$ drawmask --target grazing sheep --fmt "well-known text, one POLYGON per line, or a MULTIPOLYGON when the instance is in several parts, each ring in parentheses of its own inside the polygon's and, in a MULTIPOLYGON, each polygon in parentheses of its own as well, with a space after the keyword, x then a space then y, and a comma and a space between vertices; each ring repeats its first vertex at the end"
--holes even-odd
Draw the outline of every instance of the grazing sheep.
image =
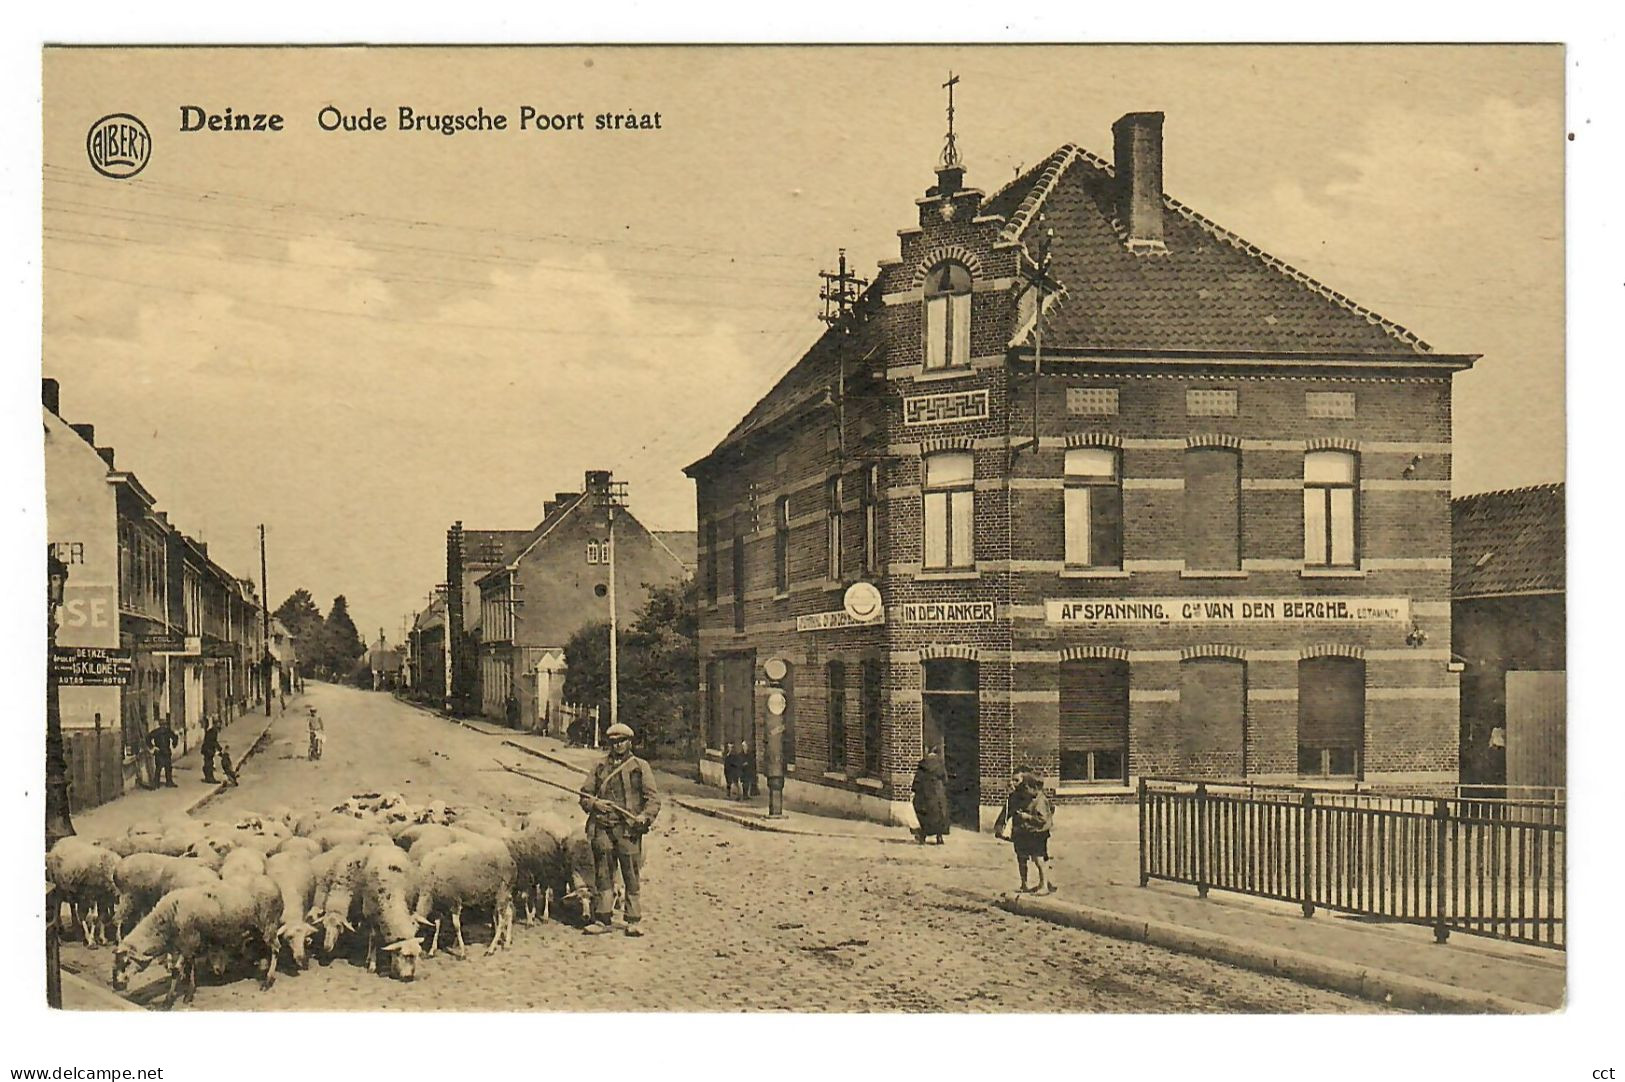
POLYGON ((317 877, 317 884, 309 918, 323 930, 323 952, 329 956, 333 953, 342 932, 354 930, 359 908, 365 863, 371 847, 354 844, 326 852, 312 864, 317 877))
POLYGON ((463 909, 470 906, 489 907, 492 912, 493 934, 487 955, 511 944, 514 911, 513 892, 516 875, 514 862, 505 844, 494 840, 469 839, 439 848, 427 855, 420 866, 418 901, 413 915, 420 923, 431 924, 435 929, 428 955, 433 956, 438 946, 440 923, 428 919, 432 913, 443 912, 450 915, 456 938, 456 956, 467 958, 461 920, 463 909))
POLYGON ((404 844, 413 860, 420 863, 426 855, 436 849, 450 844, 466 836, 447 826, 436 824, 420 824, 396 838, 396 845, 404 844))
POLYGON ((59 898, 69 904, 73 919, 79 927, 86 945, 93 949, 107 940, 105 924, 114 913, 117 896, 115 873, 121 858, 112 851, 75 836, 70 836, 59 840, 46 857, 47 876, 57 886, 59 898))
POLYGON ((256 849, 240 847, 232 850, 227 854, 219 869, 220 877, 226 879, 241 875, 264 875, 266 871, 266 857, 256 849))
MULTIPOLYGON (((117 992, 127 987, 131 970, 139 971, 159 957, 165 957, 171 979, 165 1006, 172 1006, 184 980, 186 1001, 190 1003, 195 996, 197 959, 207 953, 233 954, 241 945, 246 934, 262 940, 267 923, 274 925, 275 915, 280 909, 280 895, 272 882, 262 879, 176 889, 163 896, 157 904, 115 948, 111 984, 117 992)), ((262 988, 268 989, 274 979, 274 954, 262 980, 262 988)))
POLYGON ((367 928, 367 967, 369 972, 377 972, 377 949, 390 953, 393 976, 406 981, 414 980, 416 963, 422 952, 422 939, 416 934, 420 923, 413 915, 417 894, 415 866, 397 848, 370 847, 363 867, 362 916, 367 928))
POLYGON ((271 856, 276 856, 286 854, 297 854, 304 857, 307 861, 312 860, 323 852, 322 848, 319 842, 309 838, 297 836, 291 836, 283 840, 271 856))
MULTIPOLYGON (((543 920, 551 917, 553 906, 573 902, 582 923, 589 919, 594 877, 592 851, 583 826, 575 824, 552 808, 533 810, 526 818, 526 827, 520 834, 540 836, 525 844, 536 846, 539 856, 544 855, 535 868, 535 884, 539 891, 543 920)), ((537 904, 532 901, 528 903, 532 916, 537 904)))
POLYGON ((151 853, 135 853, 121 860, 115 870, 114 880, 117 891, 117 903, 113 913, 116 937, 122 938, 128 926, 144 917, 162 897, 174 890, 184 887, 207 885, 219 881, 218 875, 199 860, 151 853))
POLYGON ((325 822, 316 827, 308 836, 319 843, 324 849, 332 849, 359 844, 366 838, 368 832, 357 823, 342 827, 330 822, 325 822))
POLYGON ((279 887, 282 897, 281 919, 276 933, 279 941, 287 944, 293 965, 301 970, 308 965, 308 944, 317 931, 308 919, 316 889, 316 875, 307 856, 299 852, 278 852, 267 861, 267 874, 279 887))
POLYGON ((235 847, 233 840, 216 834, 208 834, 188 847, 182 856, 196 859, 218 872, 227 856, 235 847))
POLYGON ((504 840, 513 833, 512 829, 495 816, 487 813, 472 813, 458 818, 453 825, 465 831, 499 840, 504 840))

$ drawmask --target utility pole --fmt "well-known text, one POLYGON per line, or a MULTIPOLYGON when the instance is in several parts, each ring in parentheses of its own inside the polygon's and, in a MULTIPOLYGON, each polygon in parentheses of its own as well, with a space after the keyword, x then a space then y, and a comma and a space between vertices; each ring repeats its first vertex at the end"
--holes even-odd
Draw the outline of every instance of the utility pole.
POLYGON ((851 334, 851 315, 859 298, 869 282, 852 274, 847 265, 845 248, 838 249, 838 270, 834 273, 819 271, 819 277, 824 281, 819 296, 824 302, 824 310, 819 317, 821 321, 835 329, 838 336, 835 345, 837 369, 836 383, 833 392, 840 459, 844 463, 846 452, 845 433, 846 367, 847 357, 846 340, 851 334))
MULTIPOLYGON (((618 619, 616 595, 615 527, 616 509, 626 507, 627 482, 615 482, 611 473, 606 477, 603 489, 596 495, 600 505, 606 510, 608 523, 607 540, 609 627, 609 675, 610 685, 609 708, 609 725, 618 723, 618 619)), ((595 728, 595 748, 598 743, 597 732, 595 728)))
MULTIPOLYGON (((1022 275, 1028 289, 1036 291, 1033 328, 1034 362, 1032 404, 1032 436, 1030 445, 1035 455, 1039 449, 1040 429, 1039 412, 1042 365, 1042 325, 1046 296, 1058 289, 1058 283, 1050 275, 1051 247, 1055 230, 1046 226, 1044 216, 1040 213, 1035 223, 1039 231, 1036 256, 1032 256, 1032 267, 1023 266, 1022 275)), ((1012 455, 1029 445, 1024 443, 1019 445, 1012 444, 1012 455)))
POLYGON ((263 523, 259 525, 260 555, 261 568, 263 657, 265 700, 265 713, 268 719, 272 714, 271 703, 272 695, 271 682, 272 666, 270 650, 270 619, 266 553, 265 528, 263 523))

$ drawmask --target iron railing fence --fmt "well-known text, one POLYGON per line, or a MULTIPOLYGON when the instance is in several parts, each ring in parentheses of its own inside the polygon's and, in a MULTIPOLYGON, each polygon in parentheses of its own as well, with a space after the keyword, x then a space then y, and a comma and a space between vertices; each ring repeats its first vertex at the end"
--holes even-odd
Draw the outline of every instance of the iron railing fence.
POLYGON ((1560 802, 1374 793, 1181 778, 1141 778, 1139 788, 1139 849, 1141 886, 1154 879, 1194 885, 1202 896, 1215 889, 1300 904, 1306 917, 1320 908, 1430 926, 1441 943, 1454 931, 1565 949, 1566 807, 1560 802))

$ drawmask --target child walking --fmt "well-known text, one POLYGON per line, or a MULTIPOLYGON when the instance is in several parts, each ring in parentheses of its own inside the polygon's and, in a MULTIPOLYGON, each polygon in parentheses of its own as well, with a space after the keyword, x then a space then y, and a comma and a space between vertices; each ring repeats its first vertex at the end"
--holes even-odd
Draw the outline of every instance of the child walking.
POLYGON ((1004 838, 1006 825, 1010 828, 1009 839, 1013 843, 1021 880, 1020 891, 1052 895, 1056 888, 1050 880, 1048 869, 1048 842, 1053 823, 1053 808, 1044 790, 1041 779, 1028 767, 1019 767, 1012 778, 1012 790, 995 824, 995 837, 1004 838), (1037 871, 1037 885, 1031 888, 1027 885, 1029 861, 1037 871))

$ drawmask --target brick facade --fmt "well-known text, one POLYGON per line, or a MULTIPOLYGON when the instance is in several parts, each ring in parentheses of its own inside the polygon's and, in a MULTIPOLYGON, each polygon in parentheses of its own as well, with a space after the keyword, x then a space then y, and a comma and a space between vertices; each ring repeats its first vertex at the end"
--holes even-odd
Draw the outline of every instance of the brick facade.
MULTIPOLYGON (((1035 397, 1031 301, 1022 299, 1023 246, 1004 215, 985 212, 983 196, 945 170, 858 309, 863 328, 844 342, 848 402, 843 412, 808 369, 823 355, 826 389, 836 386, 836 352, 825 338, 738 430, 688 472, 697 480, 701 573, 718 577, 701 588, 701 673, 714 661, 755 666, 748 712, 737 688, 708 745, 762 737, 767 690, 758 663, 774 655, 790 664, 794 743, 790 795, 908 821, 913 769, 928 738, 946 737, 950 767, 987 828, 1016 763, 1035 766, 1066 801, 1127 793, 1138 776, 1168 774, 1294 779, 1316 748, 1300 746, 1299 664, 1308 657, 1339 656, 1364 667, 1363 726, 1347 777, 1375 784, 1436 784, 1456 780, 1457 677, 1447 671, 1450 639, 1450 374, 1471 362, 1428 355, 1397 341, 1392 356, 1089 349, 1047 342, 1035 397), (1063 779, 1061 664, 1090 657, 1127 662, 1127 729, 1120 752, 1068 754, 1068 770, 1087 760, 1119 772, 1112 780, 1063 779), (1115 450, 1121 502, 1121 567, 1067 566, 1064 455, 1080 445, 1115 450), (1305 455, 1320 449, 1352 455, 1356 564, 1322 569, 1305 563, 1305 455), (972 455, 973 555, 967 567, 933 571, 926 556, 926 459, 952 451, 972 455), (968 364, 928 371, 923 344, 926 273, 948 258, 967 268, 973 280, 968 364), (842 554, 860 554, 864 544, 863 470, 880 469, 873 570, 849 555, 831 578, 828 532, 830 477, 843 476, 842 554), (840 610, 847 585, 872 581, 885 599, 884 623, 797 629, 797 618, 840 610), (865 659, 882 663, 879 771, 866 772, 861 675, 865 659), (1068 617, 1059 603, 1094 599, 1164 605, 1165 619, 1068 617), (833 770, 829 742, 829 665, 845 665, 845 767, 833 770), (776 514, 780 497, 789 498, 788 590, 778 591, 776 514), (969 699, 927 687, 927 666, 947 678, 975 671, 969 699), (743 539, 743 582, 732 574, 734 539, 743 539), (964 709, 974 709, 974 734, 957 727, 964 709), (736 628, 734 602, 743 595, 743 630, 736 628)), ((715 745, 701 764, 706 777, 721 776, 715 745)), ((1336 743, 1344 729, 1310 727, 1336 743)))

